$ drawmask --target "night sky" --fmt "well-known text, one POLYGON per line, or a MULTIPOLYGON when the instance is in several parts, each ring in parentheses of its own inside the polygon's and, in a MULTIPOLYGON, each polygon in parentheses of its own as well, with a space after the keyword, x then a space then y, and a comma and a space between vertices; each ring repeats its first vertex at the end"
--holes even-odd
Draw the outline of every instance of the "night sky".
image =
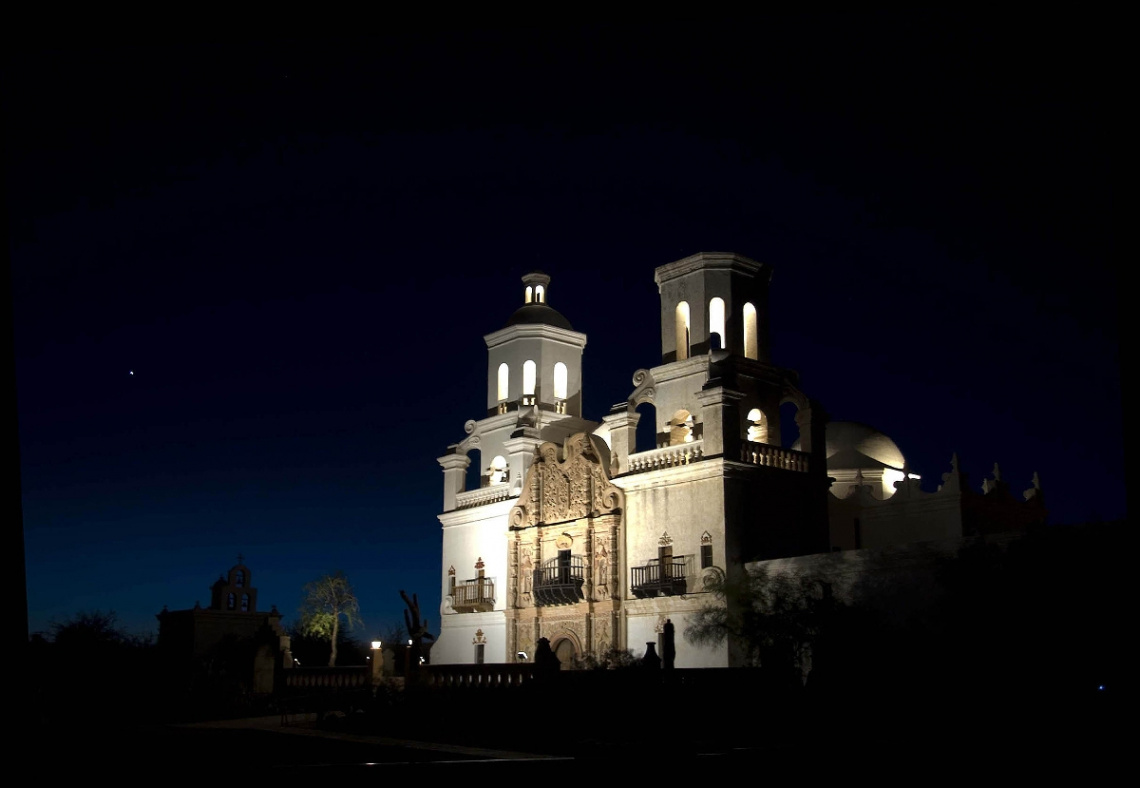
POLYGON ((501 328, 522 299, 521 275, 538 268, 552 275, 548 302, 588 336, 583 365, 586 417, 597 420, 631 393, 633 371, 661 363, 655 267, 700 251, 735 251, 771 265, 772 360, 800 372, 803 388, 837 419, 867 422, 891 436, 931 490, 956 452, 976 488, 997 463, 1016 493, 1039 473, 1053 524, 1125 516, 1118 322, 1106 72, 1111 68, 1093 26, 1037 14, 1031 19, 911 15, 770 16, 730 24, 684 19, 660 25, 404 29, 367 39, 79 46, 33 42, 9 49, 5 87, 7 206, 29 630, 36 633, 83 610, 113 611, 131 633, 156 632, 156 612, 209 604, 209 585, 243 554, 260 600, 294 622, 305 583, 329 571, 345 570, 359 595, 366 640, 403 620, 399 589, 418 593, 432 631, 439 632, 442 473, 436 460, 486 409, 486 334, 501 328))

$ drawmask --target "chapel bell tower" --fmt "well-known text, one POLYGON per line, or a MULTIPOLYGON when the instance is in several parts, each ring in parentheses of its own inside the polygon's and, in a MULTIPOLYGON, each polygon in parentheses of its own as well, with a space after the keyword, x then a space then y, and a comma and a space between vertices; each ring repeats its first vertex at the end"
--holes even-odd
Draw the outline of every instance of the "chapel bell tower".
POLYGON ((489 352, 488 383, 488 415, 533 407, 548 413, 581 417, 581 362, 586 336, 574 331, 570 323, 561 313, 549 306, 549 275, 536 270, 522 277, 522 305, 512 314, 505 327, 485 337, 489 352))
POLYGON ((518 494, 537 447, 547 441, 561 442, 576 432, 591 432, 596 425, 582 419, 582 357, 587 335, 575 331, 567 318, 549 305, 550 277, 539 270, 522 276, 521 303, 502 328, 483 337, 488 348, 487 405, 483 418, 466 422, 467 439, 449 447, 448 454, 438 459, 445 473, 444 510, 448 511, 470 502, 461 495, 467 491, 467 471, 473 455, 478 455, 479 488, 496 487, 504 497, 518 494))
POLYGON ((655 274, 661 301, 662 363, 681 361, 716 350, 724 350, 731 354, 766 363, 770 361, 769 346, 768 298, 771 270, 768 266, 737 254, 709 252, 697 254, 658 268, 655 274))

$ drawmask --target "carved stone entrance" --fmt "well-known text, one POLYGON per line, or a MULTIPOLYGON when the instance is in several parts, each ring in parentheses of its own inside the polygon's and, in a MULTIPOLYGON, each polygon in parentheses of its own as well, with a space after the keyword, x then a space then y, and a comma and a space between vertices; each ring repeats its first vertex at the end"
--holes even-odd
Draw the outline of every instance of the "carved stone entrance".
POLYGON ((573 663, 574 659, 577 655, 577 650, 573 641, 569 638, 562 638, 553 644, 552 648, 556 656, 559 660, 563 669, 569 668, 573 663))
POLYGON ((508 515, 512 538, 508 546, 508 627, 508 653, 529 652, 540 637, 547 637, 564 668, 587 654, 598 655, 617 645, 615 638, 621 636, 613 624, 621 603, 620 574, 623 491, 610 482, 599 448, 585 432, 570 436, 562 447, 550 441, 539 446, 524 482, 519 502, 508 515))

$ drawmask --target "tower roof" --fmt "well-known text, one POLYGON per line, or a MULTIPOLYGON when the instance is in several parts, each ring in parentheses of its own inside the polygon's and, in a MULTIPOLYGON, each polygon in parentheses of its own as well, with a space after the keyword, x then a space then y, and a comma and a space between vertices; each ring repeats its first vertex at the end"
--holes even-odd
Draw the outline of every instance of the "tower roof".
POLYGON ((548 305, 546 299, 550 280, 550 276, 538 269, 523 276, 522 280, 525 285, 525 304, 513 313, 506 325, 511 326, 523 324, 532 324, 547 325, 573 331, 572 325, 562 314, 548 305))
POLYGON ((573 331, 572 325, 561 313, 545 304, 531 303, 521 307, 511 316, 506 325, 510 326, 522 324, 544 324, 573 331))

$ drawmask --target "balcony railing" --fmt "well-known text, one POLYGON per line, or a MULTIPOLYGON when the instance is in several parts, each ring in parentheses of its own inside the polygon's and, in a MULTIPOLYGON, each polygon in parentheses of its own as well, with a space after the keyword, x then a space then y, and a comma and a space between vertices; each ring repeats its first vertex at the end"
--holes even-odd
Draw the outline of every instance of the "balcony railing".
POLYGON ((510 497, 510 485, 506 483, 500 483, 456 494, 456 509, 463 509, 501 501, 510 497))
POLYGON ((628 459, 629 465, 629 473, 636 473, 689 464, 699 461, 703 456, 703 441, 697 440, 691 442, 673 445, 630 455, 628 459))
POLYGON ((495 599, 495 580, 491 578, 477 578, 464 581, 453 588, 451 593, 453 609, 460 613, 477 612, 489 612, 494 609, 495 599))
POLYGON ((533 584, 535 603, 539 606, 572 604, 584 599, 583 587, 585 579, 585 560, 580 556, 571 556, 569 562, 559 558, 549 559, 541 568, 534 570, 533 584))
POLYGON ((807 472, 809 468, 809 454, 763 443, 744 441, 741 447, 741 461, 753 464, 772 467, 801 472, 807 472))
POLYGON ((686 563, 684 557, 676 557, 672 560, 663 563, 657 560, 645 566, 631 568, 631 592, 638 598, 679 595, 686 591, 686 579, 685 575, 686 563))

